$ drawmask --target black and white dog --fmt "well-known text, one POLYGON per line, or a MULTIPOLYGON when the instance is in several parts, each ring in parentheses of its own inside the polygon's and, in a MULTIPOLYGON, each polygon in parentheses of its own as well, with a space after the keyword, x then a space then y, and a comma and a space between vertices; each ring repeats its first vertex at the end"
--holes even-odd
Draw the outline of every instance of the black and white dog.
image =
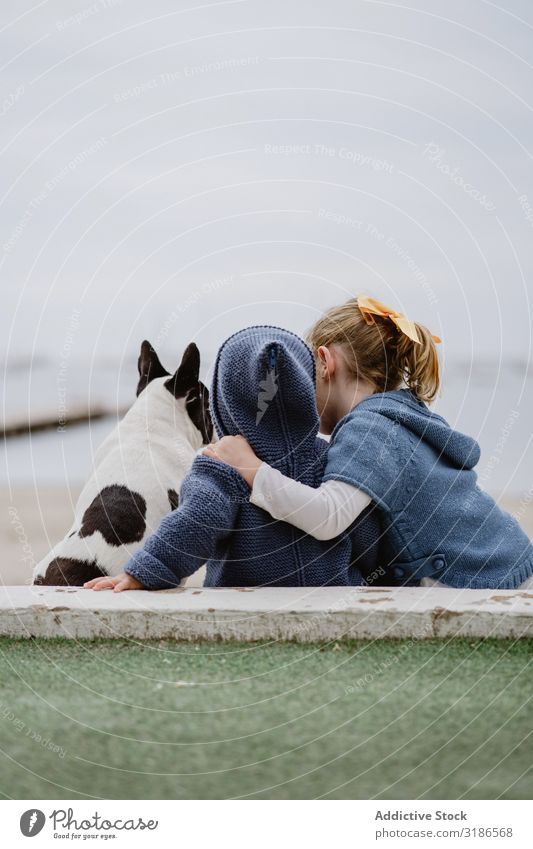
POLYGON ((140 378, 137 388, 137 399, 120 423, 99 448, 94 458, 94 470, 77 501, 74 523, 65 538, 34 568, 34 584, 79 586, 95 577, 119 574, 132 554, 141 547, 146 537, 156 531, 163 517, 178 506, 178 493, 184 477, 189 470, 196 452, 211 440, 213 431, 208 404, 208 390, 199 380, 200 356, 197 346, 192 342, 184 352, 181 364, 172 377, 164 368, 149 342, 143 341, 138 364, 140 378))

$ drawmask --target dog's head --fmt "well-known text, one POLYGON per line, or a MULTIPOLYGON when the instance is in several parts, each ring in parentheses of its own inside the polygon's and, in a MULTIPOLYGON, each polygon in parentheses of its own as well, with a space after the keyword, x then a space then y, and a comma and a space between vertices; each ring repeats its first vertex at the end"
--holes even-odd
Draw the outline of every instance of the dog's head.
POLYGON ((137 387, 137 397, 153 381, 167 376, 168 380, 158 380, 158 388, 162 392, 168 392, 178 401, 183 401, 188 415, 194 425, 200 433, 204 444, 211 442, 213 431, 213 426, 209 410, 209 393, 207 387, 199 380, 200 360, 200 354, 196 344, 190 343, 185 350, 180 364, 173 376, 164 368, 151 344, 145 340, 142 344, 138 361, 139 379, 137 387))

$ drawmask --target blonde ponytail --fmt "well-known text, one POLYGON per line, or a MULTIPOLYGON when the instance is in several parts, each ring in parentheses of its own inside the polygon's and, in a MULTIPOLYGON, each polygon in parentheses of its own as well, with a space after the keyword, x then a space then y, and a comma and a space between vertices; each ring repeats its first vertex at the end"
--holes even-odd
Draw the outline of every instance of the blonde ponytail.
POLYGON ((426 403, 431 403, 436 397, 439 391, 441 379, 440 374, 440 365, 436 345, 432 335, 427 328, 419 324, 415 323, 421 343, 414 342, 402 333, 398 334, 396 349, 397 354, 398 370, 402 373, 405 383, 413 394, 426 403))

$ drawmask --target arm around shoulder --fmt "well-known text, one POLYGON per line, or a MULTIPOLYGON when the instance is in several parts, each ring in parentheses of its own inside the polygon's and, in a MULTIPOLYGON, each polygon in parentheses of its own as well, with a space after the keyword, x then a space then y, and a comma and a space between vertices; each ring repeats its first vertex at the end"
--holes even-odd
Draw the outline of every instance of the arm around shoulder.
POLYGON ((352 485, 334 480, 324 483, 318 488, 310 487, 283 475, 263 462, 256 474, 250 501, 265 510, 275 519, 286 521, 318 540, 330 540, 342 533, 350 526, 370 502, 369 496, 352 485))

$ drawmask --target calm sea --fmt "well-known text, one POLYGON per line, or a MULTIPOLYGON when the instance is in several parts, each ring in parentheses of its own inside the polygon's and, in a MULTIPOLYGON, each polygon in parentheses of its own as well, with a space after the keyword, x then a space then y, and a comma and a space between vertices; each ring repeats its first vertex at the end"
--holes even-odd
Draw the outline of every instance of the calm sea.
MULTIPOLYGON (((457 363, 447 366, 442 394, 434 406, 455 427, 477 438, 482 447, 482 457, 478 469, 481 485, 493 494, 523 495, 533 486, 533 369, 522 363, 501 364, 486 362, 473 366, 457 363)), ((3 421, 27 421, 28 416, 56 415, 61 407, 74 411, 93 405, 115 410, 127 407, 134 398, 136 379, 134 364, 124 367, 114 362, 70 363, 64 374, 45 361, 34 360, 30 370, 28 363, 20 362, 9 368, 3 394, 3 421)), ((91 471, 94 451, 115 424, 116 417, 111 416, 93 423, 68 426, 64 432, 53 430, 37 433, 30 437, 15 437, 5 440, 3 461, 0 467, 0 486, 39 485, 80 486, 91 471)), ((209 381, 209 369, 204 376, 209 381)))

